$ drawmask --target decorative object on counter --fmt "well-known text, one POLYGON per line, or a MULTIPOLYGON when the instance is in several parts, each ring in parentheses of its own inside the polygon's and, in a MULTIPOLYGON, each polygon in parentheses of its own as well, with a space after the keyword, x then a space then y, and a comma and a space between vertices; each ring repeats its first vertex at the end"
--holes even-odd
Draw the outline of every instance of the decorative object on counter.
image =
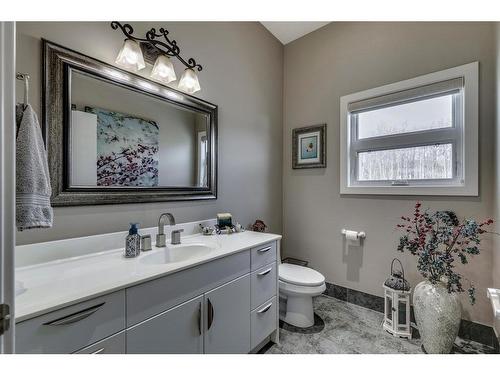
POLYGON ((308 266, 308 261, 298 259, 291 257, 287 257, 282 260, 282 263, 287 263, 301 266, 306 267, 308 266))
POLYGON ((140 237, 141 239, 141 251, 148 251, 152 250, 152 248, 151 235, 147 234, 140 237))
POLYGON ((231 216, 231 214, 217 214, 217 219, 219 222, 219 215, 223 215, 221 218, 222 225, 216 223, 214 227, 208 226, 204 226, 200 223, 201 233, 206 236, 210 236, 216 234, 228 234, 235 233, 244 232, 245 230, 242 225, 238 222, 234 224, 227 225, 227 217, 224 217, 224 215, 228 215, 231 216))
POLYGON ((253 225, 251 227, 252 231, 259 232, 264 232, 267 230, 267 226, 262 220, 258 219, 257 219, 253 225))
POLYGON ((229 234, 237 232, 237 231, 234 224, 233 226, 232 219, 232 215, 229 213, 218 213, 217 216, 217 224, 215 225, 215 229, 217 234, 229 234))
POLYGON ((205 235, 214 235, 216 232, 215 228, 210 226, 204 226, 200 223, 199 225, 201 229, 202 234, 205 235))
MULTIPOLYGON (((456 272, 454 263, 458 258, 463 265, 469 262, 468 257, 481 253, 479 247, 482 234, 487 233, 485 227, 493 223, 492 218, 481 222, 471 218, 459 220, 453 211, 421 211, 421 202, 416 202, 412 217, 401 216, 402 223, 396 226, 405 233, 399 240, 398 251, 408 251, 418 258, 417 269, 425 279, 414 288, 413 301, 416 322, 423 342, 423 346, 427 353, 450 353, 459 329, 461 318, 461 305, 458 294, 464 291, 462 284, 462 275, 456 272)), ((471 304, 475 303, 475 289, 471 282, 468 292, 471 304)))
POLYGON ((131 258, 140 255, 141 245, 141 237, 138 233, 138 223, 130 223, 130 227, 128 236, 126 237, 125 250, 125 258, 131 258))
POLYGON ((140 38, 133 35, 134 31, 131 25, 113 21, 111 25, 112 30, 120 29, 126 37, 123 45, 116 59, 116 64, 122 67, 134 71, 142 70, 146 66, 145 61, 154 65, 151 74, 152 78, 166 84, 176 80, 176 75, 170 57, 176 57, 186 68, 182 75, 178 85, 179 89, 189 94, 193 94, 201 89, 195 69, 199 72, 202 71, 202 66, 196 62, 194 58, 189 58, 187 61, 180 56, 180 48, 175 40, 168 38, 169 31, 161 27, 158 31, 152 27, 146 34, 144 38, 140 38))
POLYGON ((326 124, 319 125, 293 129, 292 134, 292 169, 315 168, 326 168, 326 124))
POLYGON ((396 258, 394 258, 391 263, 391 276, 383 283, 384 291, 384 319, 383 328, 388 332, 395 336, 409 338, 411 338, 410 299, 410 286, 404 275, 404 270, 401 262, 396 258), (394 270, 394 262, 399 262, 400 270, 394 270))
POLYGON ((222 229, 226 227, 232 227, 232 215, 229 213, 218 213, 217 216, 217 226, 221 229, 222 229))
POLYGON ((215 227, 216 234, 229 234, 238 232, 236 230, 236 229, 235 225, 228 226, 224 226, 222 227, 216 224, 215 227))

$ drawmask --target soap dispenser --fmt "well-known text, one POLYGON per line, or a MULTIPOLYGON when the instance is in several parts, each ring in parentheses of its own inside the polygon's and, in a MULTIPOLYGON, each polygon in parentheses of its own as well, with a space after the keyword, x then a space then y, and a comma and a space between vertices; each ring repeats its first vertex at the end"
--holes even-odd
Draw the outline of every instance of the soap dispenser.
POLYGON ((129 258, 134 257, 140 255, 140 236, 138 233, 138 223, 132 223, 131 222, 128 236, 126 237, 125 250, 125 257, 129 258))

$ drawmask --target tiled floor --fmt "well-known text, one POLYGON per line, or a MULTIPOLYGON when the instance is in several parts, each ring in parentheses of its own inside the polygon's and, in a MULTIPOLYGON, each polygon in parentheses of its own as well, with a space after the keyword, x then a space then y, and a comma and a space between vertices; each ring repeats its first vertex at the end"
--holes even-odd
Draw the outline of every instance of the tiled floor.
MULTIPOLYGON (((315 298, 315 310, 317 314, 314 326, 308 329, 298 329, 282 322, 280 330, 280 344, 269 345, 261 350, 261 353, 272 354, 309 354, 324 353, 337 354, 362 353, 366 354, 373 353, 407 353, 412 354, 423 353, 420 340, 416 339, 409 340, 394 337, 382 329, 383 314, 378 312, 323 295, 315 298)), ((481 344, 456 338, 453 352, 458 353, 493 353, 494 349, 481 344)))

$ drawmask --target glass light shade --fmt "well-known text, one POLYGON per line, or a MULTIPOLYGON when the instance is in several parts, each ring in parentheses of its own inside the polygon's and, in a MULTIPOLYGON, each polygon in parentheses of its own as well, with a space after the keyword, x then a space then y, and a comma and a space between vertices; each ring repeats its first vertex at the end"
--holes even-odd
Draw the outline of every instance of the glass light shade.
POLYGON ((198 79, 197 75, 193 69, 189 68, 184 71, 184 72, 179 82, 178 88, 183 91, 189 94, 193 94, 201 89, 198 79))
POLYGON ((140 46, 136 41, 130 39, 126 39, 115 61, 117 65, 127 69, 135 71, 143 69, 146 66, 140 46))
POLYGON ((165 83, 169 83, 177 79, 172 62, 171 63, 170 58, 164 55, 159 55, 155 62, 151 75, 151 79, 152 78, 165 83))

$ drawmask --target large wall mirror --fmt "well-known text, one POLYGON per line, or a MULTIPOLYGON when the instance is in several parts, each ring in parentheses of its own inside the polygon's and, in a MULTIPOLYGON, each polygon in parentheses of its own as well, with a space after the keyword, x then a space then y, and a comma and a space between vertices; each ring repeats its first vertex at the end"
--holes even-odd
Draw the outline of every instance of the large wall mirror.
POLYGON ((44 130, 49 156, 49 166, 53 191, 52 202, 54 206, 130 203, 216 198, 217 176, 217 106, 55 44, 44 40, 43 109, 44 130))

